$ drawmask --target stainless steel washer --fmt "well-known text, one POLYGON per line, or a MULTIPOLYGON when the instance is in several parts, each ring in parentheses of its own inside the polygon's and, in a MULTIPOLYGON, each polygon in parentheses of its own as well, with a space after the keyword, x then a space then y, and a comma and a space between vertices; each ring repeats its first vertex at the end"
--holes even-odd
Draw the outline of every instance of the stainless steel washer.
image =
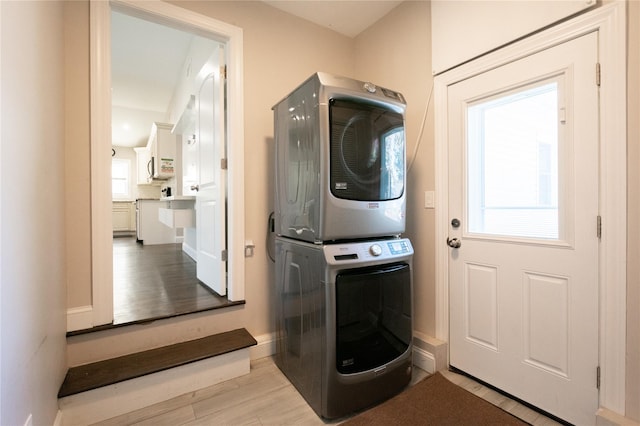
POLYGON ((320 245, 280 237, 276 238, 276 320, 277 340, 276 363, 319 416, 327 418, 338 418, 375 404, 400 392, 410 382, 412 366, 412 261, 413 249, 408 239, 393 238, 320 245))

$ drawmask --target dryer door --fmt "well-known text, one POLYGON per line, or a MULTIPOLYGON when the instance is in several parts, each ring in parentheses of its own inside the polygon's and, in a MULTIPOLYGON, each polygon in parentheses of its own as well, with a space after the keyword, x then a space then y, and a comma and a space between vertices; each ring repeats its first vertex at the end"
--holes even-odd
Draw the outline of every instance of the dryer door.
POLYGON ((403 115, 389 107, 365 102, 361 100, 332 99, 329 104, 331 162, 330 167, 330 190, 335 197, 348 200, 369 201, 381 201, 397 199, 403 195, 405 175, 405 139, 403 115))

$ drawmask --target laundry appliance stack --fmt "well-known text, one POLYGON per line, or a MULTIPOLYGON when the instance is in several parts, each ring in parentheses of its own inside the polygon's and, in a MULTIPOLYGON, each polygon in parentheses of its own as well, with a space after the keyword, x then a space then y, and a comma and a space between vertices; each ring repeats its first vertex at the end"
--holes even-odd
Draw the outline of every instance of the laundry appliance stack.
POLYGON ((276 234, 276 363, 318 415, 327 418, 338 418, 376 404, 401 391, 410 382, 412 367, 412 263, 413 249, 409 240, 400 236, 405 230, 406 166, 404 116, 406 104, 401 93, 369 83, 317 72, 274 106, 276 158, 275 230, 276 234))

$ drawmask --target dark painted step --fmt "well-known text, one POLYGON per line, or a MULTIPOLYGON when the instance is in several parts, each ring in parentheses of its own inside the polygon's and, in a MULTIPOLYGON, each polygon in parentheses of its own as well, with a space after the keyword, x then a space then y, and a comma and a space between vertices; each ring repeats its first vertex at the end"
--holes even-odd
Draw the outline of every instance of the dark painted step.
POLYGON ((58 398, 64 397, 154 373, 249 347, 257 344, 258 342, 243 328, 198 339, 127 355, 93 363, 70 368, 58 393, 58 398))

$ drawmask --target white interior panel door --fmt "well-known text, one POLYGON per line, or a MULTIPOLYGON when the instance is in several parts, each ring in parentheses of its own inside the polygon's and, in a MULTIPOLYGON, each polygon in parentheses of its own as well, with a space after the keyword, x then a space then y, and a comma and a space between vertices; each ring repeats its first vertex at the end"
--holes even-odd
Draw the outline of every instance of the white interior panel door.
POLYGON ((599 210, 598 187, 598 89, 596 81, 597 33, 592 33, 449 86, 449 208, 451 225, 449 229, 450 263, 450 364, 571 423, 584 425, 594 424, 598 401, 596 374, 598 363, 598 243, 597 226, 599 210))
POLYGON ((226 206, 225 193, 226 187, 224 171, 220 164, 225 155, 225 146, 224 77, 221 72, 223 49, 217 49, 200 72, 198 81, 201 81, 197 95, 198 115, 197 128, 199 164, 199 181, 196 199, 197 268, 197 277, 200 281, 220 295, 226 295, 226 206))

